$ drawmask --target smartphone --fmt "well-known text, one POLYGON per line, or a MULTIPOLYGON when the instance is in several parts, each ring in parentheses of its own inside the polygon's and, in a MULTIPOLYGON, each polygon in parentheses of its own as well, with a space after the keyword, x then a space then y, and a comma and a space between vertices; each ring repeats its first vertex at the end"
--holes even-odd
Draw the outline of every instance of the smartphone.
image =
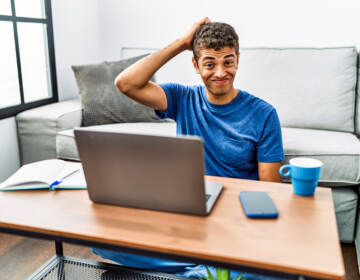
POLYGON ((271 198, 266 192, 247 191, 243 191, 239 193, 239 197, 245 213, 247 217, 252 218, 278 218, 278 211, 274 203, 271 198))

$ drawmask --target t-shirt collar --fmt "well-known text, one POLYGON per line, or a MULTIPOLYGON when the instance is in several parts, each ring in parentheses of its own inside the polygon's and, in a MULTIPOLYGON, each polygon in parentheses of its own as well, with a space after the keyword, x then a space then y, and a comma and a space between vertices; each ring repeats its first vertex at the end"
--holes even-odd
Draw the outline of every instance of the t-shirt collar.
POLYGON ((224 104, 215 104, 208 101, 206 94, 206 90, 205 86, 202 86, 201 90, 202 96, 205 102, 209 108, 219 111, 220 110, 226 110, 230 108, 240 101, 241 99, 241 90, 238 90, 238 94, 236 96, 231 102, 224 104))

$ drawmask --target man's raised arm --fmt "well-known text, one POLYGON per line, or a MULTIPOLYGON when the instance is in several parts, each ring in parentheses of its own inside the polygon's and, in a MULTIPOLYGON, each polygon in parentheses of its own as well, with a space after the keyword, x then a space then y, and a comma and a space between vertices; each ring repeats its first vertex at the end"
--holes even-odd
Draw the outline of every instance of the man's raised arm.
POLYGON ((134 100, 142 104, 158 110, 167 110, 167 101, 165 93, 160 86, 150 81, 151 77, 167 62, 178 54, 185 50, 192 50, 192 40, 197 29, 203 24, 210 22, 209 18, 205 18, 200 21, 195 23, 186 35, 176 40, 167 47, 140 60, 126 69, 117 76, 115 80, 115 85, 118 90, 134 100))

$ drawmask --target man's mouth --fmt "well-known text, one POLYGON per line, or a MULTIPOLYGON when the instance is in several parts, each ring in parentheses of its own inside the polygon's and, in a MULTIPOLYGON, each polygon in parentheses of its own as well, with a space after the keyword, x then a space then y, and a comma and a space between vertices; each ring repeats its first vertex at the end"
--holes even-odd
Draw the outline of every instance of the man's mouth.
POLYGON ((217 79, 211 80, 215 83, 218 84, 222 84, 226 83, 229 79, 227 78, 223 78, 225 79, 217 79))

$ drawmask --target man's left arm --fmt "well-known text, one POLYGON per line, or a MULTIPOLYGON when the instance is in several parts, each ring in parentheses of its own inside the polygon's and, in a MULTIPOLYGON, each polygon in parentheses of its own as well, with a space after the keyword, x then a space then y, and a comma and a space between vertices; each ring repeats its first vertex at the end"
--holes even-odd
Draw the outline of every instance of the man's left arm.
POLYGON ((257 147, 258 171, 259 180, 264 181, 281 182, 281 177, 279 173, 279 169, 284 158, 284 154, 282 142, 282 136, 280 122, 275 109, 273 109, 269 115, 265 123, 262 135, 257 147))
POLYGON ((281 161, 277 162, 258 162, 258 170, 259 180, 262 181, 281 182, 281 177, 279 173, 279 169, 281 166, 281 161))

